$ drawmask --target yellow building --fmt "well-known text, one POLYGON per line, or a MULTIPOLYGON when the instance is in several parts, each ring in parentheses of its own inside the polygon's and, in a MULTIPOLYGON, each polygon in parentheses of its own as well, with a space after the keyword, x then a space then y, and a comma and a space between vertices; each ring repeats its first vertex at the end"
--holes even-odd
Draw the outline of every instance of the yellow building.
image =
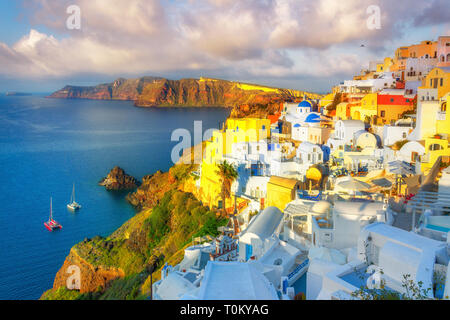
POLYGON ((272 175, 267 185, 267 206, 274 206, 283 211, 288 203, 296 199, 296 193, 299 188, 300 183, 298 180, 279 177, 272 175))
POLYGON ((378 63, 376 66, 376 71, 377 73, 381 73, 387 71, 384 68, 384 63, 378 63))
MULTIPOLYGON (((201 167, 200 194, 201 200, 210 206, 219 206, 222 200, 220 196, 221 188, 220 178, 216 172, 218 169, 217 165, 223 161, 223 156, 231 153, 233 143, 246 142, 254 142, 270 137, 270 119, 246 118, 240 118, 238 119, 228 119, 226 123, 226 129, 214 131, 210 140, 206 142, 204 154, 201 167)), ((226 208, 233 206, 233 199, 227 199, 226 208)))
POLYGON ((425 156, 423 157, 421 167, 422 171, 426 171, 432 167, 440 155, 441 156, 450 156, 450 150, 448 147, 449 142, 447 139, 427 138, 425 141, 425 156))
POLYGON ((334 101, 335 93, 330 93, 326 95, 319 101, 319 107, 320 109, 324 108, 330 104, 334 101))
POLYGON ((394 60, 392 58, 388 57, 386 57, 383 62, 383 66, 384 72, 387 72, 392 71, 390 69, 393 64, 394 64, 394 60))
POLYGON ((360 120, 364 121, 367 117, 370 118, 377 115, 377 93, 371 93, 366 95, 362 98, 361 103, 360 120))
POLYGON ((340 102, 336 107, 336 117, 337 119, 346 120, 350 116, 351 106, 348 102, 340 102))
POLYGON ((371 94, 367 94, 363 97, 358 105, 351 106, 350 111, 351 118, 354 120, 358 120, 365 121, 372 118, 372 117, 377 115, 377 93, 369 93, 371 94))
POLYGON ((422 88, 430 89, 434 88, 438 90, 438 99, 442 98, 446 94, 450 91, 450 67, 437 67, 432 69, 424 79, 422 84, 422 88))
POLYGON ((236 119, 228 119, 226 123, 226 130, 234 133, 237 138, 238 142, 249 141, 258 141, 270 137, 270 119, 250 118, 238 118, 236 119))
POLYGON ((440 103, 440 108, 436 121, 436 132, 440 134, 446 134, 450 136, 450 92, 443 97, 443 98, 440 103))

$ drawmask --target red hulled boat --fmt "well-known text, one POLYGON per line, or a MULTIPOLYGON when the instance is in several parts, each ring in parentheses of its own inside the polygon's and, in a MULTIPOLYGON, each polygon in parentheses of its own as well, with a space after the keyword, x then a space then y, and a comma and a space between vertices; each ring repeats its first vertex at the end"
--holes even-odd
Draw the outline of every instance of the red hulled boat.
POLYGON ((48 221, 46 222, 44 222, 45 227, 50 231, 53 231, 58 229, 62 229, 62 225, 58 223, 58 222, 53 219, 52 214, 52 199, 51 197, 50 208, 50 216, 48 221))

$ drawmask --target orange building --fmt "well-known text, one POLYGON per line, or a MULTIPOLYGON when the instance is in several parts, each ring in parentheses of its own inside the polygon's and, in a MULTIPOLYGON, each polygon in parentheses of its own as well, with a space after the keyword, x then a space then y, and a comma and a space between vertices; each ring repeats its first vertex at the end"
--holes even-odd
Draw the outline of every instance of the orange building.
POLYGON ((423 41, 419 44, 413 45, 410 46, 408 50, 409 56, 411 58, 437 58, 437 41, 423 41))
POLYGON ((410 98, 406 97, 402 94, 391 94, 387 93, 385 94, 381 93, 377 95, 377 123, 381 125, 382 124, 388 124, 401 118, 402 114, 408 111, 413 111, 414 107, 414 102, 415 98, 410 98))

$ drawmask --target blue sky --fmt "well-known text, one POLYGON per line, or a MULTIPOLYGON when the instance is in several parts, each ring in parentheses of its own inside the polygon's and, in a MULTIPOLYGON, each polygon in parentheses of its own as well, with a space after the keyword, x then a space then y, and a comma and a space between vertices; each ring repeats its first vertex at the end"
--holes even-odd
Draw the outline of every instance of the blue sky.
POLYGON ((30 0, 12 1, 0 0, 0 92, 10 90, 41 92, 55 91, 66 84, 86 85, 111 81, 120 76, 131 77, 154 75, 177 79, 183 77, 211 77, 259 83, 268 85, 321 92, 327 92, 334 84, 351 77, 370 61, 393 55, 395 48, 425 40, 436 40, 439 35, 450 35, 450 11, 447 0, 422 1, 418 0, 347 0, 343 1, 325 0, 182 0, 175 1, 157 0, 30 0), (66 8, 73 3, 81 9, 81 30, 66 29, 66 8), (380 8, 382 28, 375 30, 366 28, 367 7, 374 4, 380 8))

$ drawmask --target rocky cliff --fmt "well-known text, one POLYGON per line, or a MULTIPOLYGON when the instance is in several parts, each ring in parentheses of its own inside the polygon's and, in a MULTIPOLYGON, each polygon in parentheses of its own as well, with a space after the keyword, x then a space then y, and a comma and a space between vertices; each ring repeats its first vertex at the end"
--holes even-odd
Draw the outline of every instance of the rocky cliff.
POLYGON ((123 169, 117 166, 112 169, 108 175, 99 182, 99 185, 104 186, 108 190, 128 190, 136 188, 140 184, 134 177, 127 175, 123 169))
POLYGON ((138 79, 131 79, 119 78, 111 83, 100 84, 95 86, 66 86, 50 95, 49 98, 59 98, 74 99, 78 98, 104 100, 137 100, 143 88, 148 84, 161 78, 153 77, 143 77, 138 79))
MULTIPOLYGON (((67 86, 48 97, 55 98, 72 98, 131 100, 139 107, 149 107, 158 106, 162 107, 175 106, 206 107, 206 106, 233 107, 246 106, 251 109, 263 109, 269 106, 278 106, 283 101, 293 101, 306 95, 310 98, 319 98, 317 94, 296 90, 282 89, 217 79, 211 79, 207 78, 172 80, 154 77, 144 77, 137 79, 128 79, 120 78, 111 83, 88 87, 67 86)), ((245 115, 241 112, 237 114, 245 115)))

